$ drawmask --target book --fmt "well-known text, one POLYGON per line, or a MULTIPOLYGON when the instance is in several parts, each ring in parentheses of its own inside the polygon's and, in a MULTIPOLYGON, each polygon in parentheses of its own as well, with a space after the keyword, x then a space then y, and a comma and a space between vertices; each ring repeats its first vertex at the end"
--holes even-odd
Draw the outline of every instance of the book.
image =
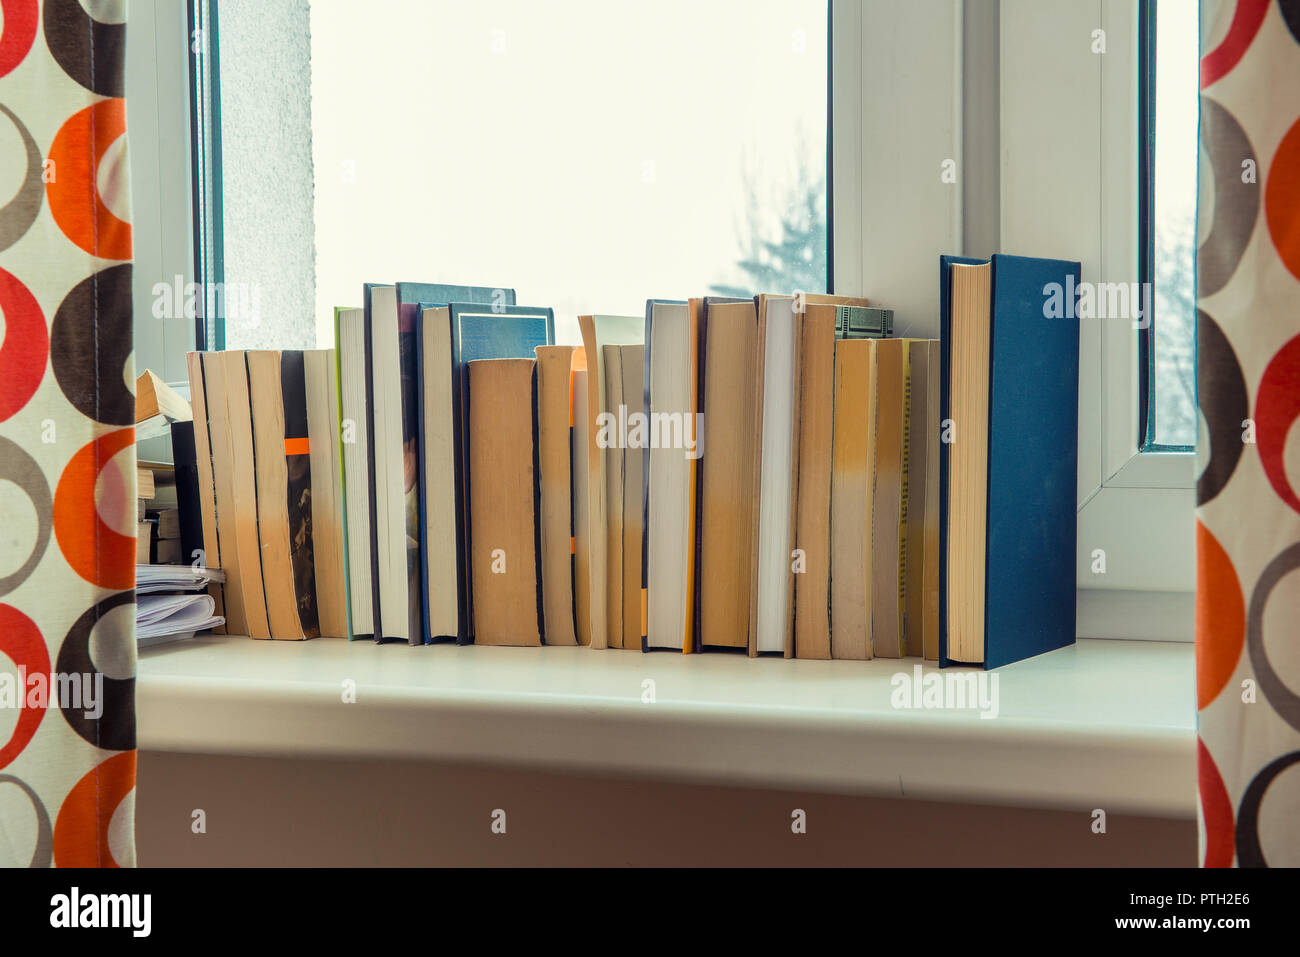
POLYGON ((139 442, 170 434, 171 423, 192 420, 192 411, 190 403, 176 391, 166 384, 152 370, 145 370, 136 378, 135 413, 135 442, 139 442))
POLYGON ((262 551, 259 533, 255 457, 247 362, 245 352, 225 351, 204 354, 204 377, 208 385, 210 432, 212 439, 214 482, 217 492, 219 533, 223 542, 232 543, 225 567, 227 571, 227 627, 255 638, 271 638, 262 573, 262 551), (240 602, 244 629, 237 628, 232 606, 237 596, 240 602))
POLYGON ((156 489, 153 470, 145 468, 137 468, 137 489, 138 497, 143 500, 150 500, 154 498, 156 489))
POLYGON ((703 418, 697 459, 698 527, 694 568, 696 602, 695 646, 750 649, 751 561, 754 550, 754 479, 757 439, 753 427, 758 359, 756 306, 754 301, 708 297, 699 302, 700 374, 703 418))
POLYGON ((575 544, 572 485, 572 422, 573 418, 571 372, 574 348, 567 345, 537 346, 537 432, 539 491, 540 570, 543 598, 543 634, 546 643, 552 645, 575 645, 574 586, 575 544))
MULTIPOLYGON (((598 441, 598 455, 603 459, 604 505, 601 510, 604 528, 606 623, 605 641, 608 648, 623 649, 623 500, 625 459, 631 454, 621 437, 626 434, 627 408, 624 402, 621 353, 618 345, 606 345, 601 348, 605 387, 598 436, 605 436, 607 441, 598 441)), ((636 644, 639 651, 639 635, 636 644)))
POLYGON ((424 635, 431 641, 455 640, 462 633, 460 538, 458 534, 457 481, 459 458, 455 443, 453 378, 449 305, 421 305, 417 336, 418 377, 419 493, 421 532, 419 539, 422 574, 424 635))
POLYGON ((867 307, 864 299, 861 304, 842 304, 836 307, 836 338, 888 338, 893 336, 893 310, 876 307, 867 307))
POLYGON ((303 352, 260 350, 246 352, 251 409, 256 491, 256 512, 261 554, 262 578, 271 639, 294 640, 320 636, 315 589, 311 508, 312 491, 303 352))
POLYGON ((303 351, 311 484, 311 517, 316 603, 320 635, 331 637, 348 637, 347 621, 346 572, 343 538, 343 513, 339 431, 338 387, 335 350, 328 349, 303 351))
POLYGON ((144 422, 160 414, 173 421, 188 421, 192 419, 192 406, 180 394, 165 383, 153 371, 145 369, 136 379, 135 402, 135 423, 144 422))
MULTIPOLYGON (((645 473, 645 456, 641 448, 628 448, 623 457, 622 567, 623 571, 622 648, 641 650, 643 610, 641 603, 643 516, 645 473)), ((644 413, 644 345, 624 345, 619 347, 623 403, 629 410, 644 413)))
POLYGON ((423 644, 423 618, 419 553, 416 427, 416 366, 414 350, 414 307, 399 309, 396 286, 368 283, 363 287, 369 383, 369 406, 368 463, 370 482, 372 585, 376 641, 398 640, 413 644, 423 644))
POLYGON ((1074 643, 1076 616, 1075 562, 1077 466, 1077 406, 1079 330, 1076 323, 1048 317, 1049 290, 1070 296, 1079 287, 1080 263, 996 254, 988 261, 943 256, 940 261, 941 425, 946 434, 941 442, 939 666, 962 664, 993 668, 1074 643))
MULTIPOLYGON (((774 619, 791 622, 792 639, 787 639, 784 654, 816 659, 831 658, 830 581, 831 559, 831 507, 836 339, 845 309, 866 307, 866 298, 803 293, 791 303, 798 325, 792 356, 796 369, 784 370, 783 343, 773 351, 782 384, 770 397, 764 385, 763 410, 773 402, 783 419, 781 429, 772 429, 764 410, 760 425, 769 438, 764 441, 783 443, 785 414, 793 418, 791 435, 790 522, 788 549, 789 563, 779 570, 773 556, 769 556, 770 583, 757 591, 762 596, 779 587, 778 571, 786 576, 789 605, 774 619), (786 381, 792 390, 789 414, 784 411, 786 381)), ((774 501, 779 513, 786 496, 784 488, 774 501)), ((768 640, 775 651, 774 636, 768 640)), ((783 481, 778 472, 778 489, 783 481)))
POLYGON ((596 423, 611 410, 607 401, 607 374, 604 349, 608 345, 644 343, 645 319, 637 316, 583 315, 578 317, 588 369, 587 388, 589 496, 588 504, 591 554, 590 560, 591 644, 594 648, 619 647, 622 642, 614 637, 621 633, 621 561, 615 568, 610 559, 609 462, 613 450, 600 446, 596 423))
POLYGON ((756 299, 757 333, 755 398, 752 416, 756 461, 752 473, 753 520, 751 564, 750 655, 774 653, 789 657, 794 654, 795 558, 793 554, 797 514, 800 382, 803 309, 796 313, 796 301, 790 296, 759 295, 756 299))
POLYGON ((799 658, 828 659, 831 655, 830 583, 831 549, 831 504, 835 359, 836 306, 828 304, 809 304, 803 313, 800 338, 798 483, 795 545, 804 564, 802 573, 795 575, 794 653, 799 658))
MULTIPOLYGON (((572 425, 571 460, 574 567, 573 579, 575 638, 579 645, 590 645, 592 631, 590 622, 591 608, 590 592, 591 588, 590 564, 591 558, 589 524, 589 492, 588 441, 589 418, 587 411, 588 389, 588 369, 575 367, 571 379, 572 425)), ((575 350, 575 365, 585 359, 584 350, 579 348, 575 350)))
POLYGON ((470 563, 473 580, 473 635, 475 643, 490 645, 541 645, 544 615, 538 569, 537 483, 536 478, 536 361, 532 359, 488 359, 468 362, 470 420, 468 428, 472 554, 470 563))
POLYGON ((179 508, 162 509, 156 513, 157 526, 156 531, 156 538, 166 540, 180 540, 180 512, 179 508))
MULTIPOLYGON (((470 518, 472 503, 467 436, 471 404, 467 362, 483 359, 525 358, 535 363, 535 347, 554 344, 554 317, 551 308, 512 305, 453 302, 449 304, 454 397, 455 440, 461 464, 457 477, 461 538, 460 557, 474 556, 470 518)), ((462 586, 463 633, 458 635, 458 642, 472 641, 473 625, 472 577, 462 568, 460 575, 462 586)))
POLYGON ((203 544, 203 529, 202 506, 199 490, 200 481, 198 470, 196 439, 196 423, 192 420, 174 422, 171 427, 172 445, 178 504, 176 511, 176 537, 181 541, 181 553, 185 562, 198 561, 205 564, 206 560, 203 544))
MULTIPOLYGON (((194 431, 195 453, 201 514, 203 555, 199 566, 219 569, 223 567, 216 509, 217 493, 215 482, 213 441, 209 419, 203 353, 191 352, 187 354, 187 369, 190 385, 194 431)), ((214 585, 210 590, 215 602, 215 613, 224 619, 229 618, 232 628, 243 624, 242 609, 237 614, 226 609, 226 588, 214 585)), ((216 630, 225 632, 225 623, 216 630)), ((221 400, 224 408, 224 396, 221 400)))
POLYGON ((875 339, 841 339, 835 342, 833 433, 831 471, 831 654, 833 658, 868 659, 872 658, 872 544, 871 540, 872 466, 875 455, 875 339))
POLYGON ((455 559, 463 551, 463 517, 457 519, 460 496, 456 469, 463 467, 455 423, 459 407, 453 384, 450 303, 457 302, 504 308, 515 304, 515 290, 507 288, 419 282, 400 282, 395 285, 399 316, 399 341, 403 382, 403 462, 415 465, 412 475, 401 491, 405 509, 407 543, 416 545, 408 554, 408 575, 413 577, 420 604, 419 638, 411 642, 455 640, 467 636, 469 613, 460 598, 464 570, 455 559))
POLYGON ((942 350, 940 340, 929 340, 926 356, 926 470, 924 504, 922 595, 922 642, 924 657, 928 660, 938 661, 939 640, 940 574, 941 559, 940 540, 940 404, 942 369, 942 350))
POLYGON ((338 448, 342 466, 342 506, 346 604, 348 617, 347 634, 350 639, 374 637, 374 605, 370 524, 369 401, 364 314, 360 307, 335 308, 335 355, 339 397, 338 448))
POLYGON ((694 652, 694 589, 697 437, 699 320, 700 301, 649 300, 646 307, 645 360, 645 407, 651 433, 644 447, 646 482, 642 572, 643 650, 673 650, 689 653, 694 652))
POLYGON ((136 551, 136 564, 149 564, 153 553, 153 538, 154 522, 145 520, 137 522, 136 551))
POLYGON ((900 603, 900 536, 906 531, 901 522, 904 438, 905 378, 903 339, 892 338, 875 340, 875 427, 874 456, 869 462, 872 473, 871 526, 871 629, 873 657, 901 658, 904 653, 900 603))
MULTIPOLYGON (((905 417, 901 521, 902 554, 900 558, 900 586, 903 599, 903 639, 907 657, 925 657, 926 587, 927 555, 925 545, 926 530, 931 524, 937 530, 936 517, 927 508, 930 486, 937 488, 937 451, 933 459, 930 454, 931 432, 937 442, 938 431, 933 412, 938 406, 929 404, 930 351, 937 346, 937 339, 904 339, 904 399, 905 417)), ((938 559, 933 548, 929 556, 930 562, 938 559)), ((937 383, 938 362, 934 366, 934 376, 937 383)))

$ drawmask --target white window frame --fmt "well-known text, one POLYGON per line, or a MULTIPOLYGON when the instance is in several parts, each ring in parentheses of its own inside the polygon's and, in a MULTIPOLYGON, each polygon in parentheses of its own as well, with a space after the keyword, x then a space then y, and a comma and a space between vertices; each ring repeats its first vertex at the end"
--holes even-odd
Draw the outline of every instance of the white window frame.
POLYGON ((193 278, 193 251, 187 3, 174 0, 134 0, 129 4, 125 71, 129 161, 131 176, 133 239, 134 356, 137 372, 150 368, 170 384, 189 390, 185 355, 194 348, 194 323, 181 318, 158 318, 153 315, 154 285, 160 282, 173 286, 179 280, 183 289, 193 278))
MULTIPOLYGON (((1138 277, 1138 0, 931 0, 901 5, 885 0, 839 0, 834 4, 835 270, 838 292, 856 292, 894 307, 899 334, 938 335, 938 254, 948 252, 982 256, 999 251, 1081 260, 1084 281, 1135 282, 1138 277), (940 164, 948 158, 957 163, 957 183, 941 182, 940 164), (1105 53, 1093 53, 1094 30, 1105 30, 1105 53), (848 102, 856 104, 855 118, 844 120, 848 102)), ((1081 324, 1077 580, 1079 636, 1190 640, 1193 632, 1195 457, 1193 453, 1141 452, 1138 445, 1138 355, 1136 331, 1126 319, 1081 324), (1093 573, 1097 549, 1105 553, 1105 573, 1093 573)))

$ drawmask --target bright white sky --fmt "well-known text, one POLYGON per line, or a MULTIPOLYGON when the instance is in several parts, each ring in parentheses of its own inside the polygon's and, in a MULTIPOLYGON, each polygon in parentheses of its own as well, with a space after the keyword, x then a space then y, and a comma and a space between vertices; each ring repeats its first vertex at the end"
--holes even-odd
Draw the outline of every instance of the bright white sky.
POLYGON ((1170 217, 1192 216, 1196 206, 1199 97, 1198 9, 1195 0, 1161 0, 1156 6, 1156 94, 1155 219, 1158 224, 1170 217))
POLYGON ((575 316, 584 312, 643 315, 646 298, 700 296, 712 283, 736 281, 746 194, 741 173, 748 161, 761 197, 792 182, 798 160, 825 169, 827 61, 825 0, 658 0, 652 5, 614 0, 498 0, 474 3, 421 0, 311 0, 313 148, 316 172, 317 342, 332 347, 332 307, 360 304, 361 282, 422 281, 514 286, 521 304, 554 307, 558 342, 580 342, 575 316))

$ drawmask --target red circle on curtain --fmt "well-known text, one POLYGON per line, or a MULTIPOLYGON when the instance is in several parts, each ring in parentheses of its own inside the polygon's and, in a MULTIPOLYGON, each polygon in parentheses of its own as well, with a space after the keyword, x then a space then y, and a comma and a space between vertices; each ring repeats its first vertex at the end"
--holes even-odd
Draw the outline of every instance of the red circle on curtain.
MULTIPOLYGON (((42 674, 48 679, 50 672, 50 660, 45 640, 36 624, 24 614, 11 606, 0 603, 0 650, 29 675, 42 674)), ((20 754, 31 740, 45 715, 46 708, 26 707, 26 687, 21 684, 17 692, 23 699, 17 723, 9 740, 0 750, 0 768, 7 766, 20 754)))
POLYGON ((108 830, 114 811, 135 786, 136 770, 136 751, 132 750, 112 756, 91 769, 70 791, 60 807, 54 827, 53 846, 56 867, 119 867, 111 853, 108 830))
POLYGON ((5 333, 0 348, 0 422, 4 421, 26 405, 42 380, 46 369, 49 341, 46 323, 38 303, 28 289, 12 274, 0 267, 0 314, 4 317, 5 333))
POLYGON ((54 163, 55 178, 46 184, 47 196, 52 215, 64 234, 83 251, 100 258, 124 260, 132 256, 132 227, 108 209, 98 191, 99 165, 108 148, 127 131, 124 99, 117 98, 103 100, 74 114, 66 120, 55 137, 47 158, 54 163))
POLYGON ((1197 760, 1198 790, 1206 837, 1205 854, 1202 865, 1207 868, 1214 867, 1231 868, 1235 852, 1233 810, 1230 799, 1220 773, 1203 741, 1198 737, 1197 760))
POLYGON ((0 12, 3 16, 0 27, 0 77, 5 76, 24 60, 31 47, 37 31, 39 12, 37 0, 0 0, 0 12))
POLYGON ((1286 472, 1285 457, 1286 440, 1292 425, 1300 414, 1300 336, 1296 336, 1283 345, 1269 362, 1260 380, 1255 404, 1256 444, 1262 467, 1276 494, 1293 509, 1300 513, 1300 501, 1286 472))
POLYGON ((1219 46, 1202 56, 1200 83, 1201 89, 1205 89, 1230 72, 1240 61, 1256 36, 1267 12, 1270 0, 1237 0, 1232 20, 1227 33, 1219 46))
POLYGON ((83 579, 104 588, 121 590, 134 587, 135 537, 119 533, 107 525, 99 515, 95 489, 100 470, 120 451, 134 443, 134 428, 126 428, 107 433, 78 450, 61 474, 56 492, 53 511, 54 532, 67 562, 83 579))

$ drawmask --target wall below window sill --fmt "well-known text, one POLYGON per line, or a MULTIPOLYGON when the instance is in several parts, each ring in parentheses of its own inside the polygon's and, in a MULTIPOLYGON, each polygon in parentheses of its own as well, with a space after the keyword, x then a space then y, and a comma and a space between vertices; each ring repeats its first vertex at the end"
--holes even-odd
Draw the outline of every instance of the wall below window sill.
POLYGON ((627 778, 1090 811, 1185 819, 1195 817, 1195 724, 1193 647, 1190 643, 1089 640, 997 671, 998 717, 982 719, 977 710, 894 709, 894 674, 913 675, 916 659, 824 662, 570 648, 418 647, 327 639, 288 643, 213 636, 146 650, 140 654, 137 687, 139 747, 144 751, 272 757, 413 760, 627 778), (355 682, 355 703, 344 702, 347 683, 355 682))

